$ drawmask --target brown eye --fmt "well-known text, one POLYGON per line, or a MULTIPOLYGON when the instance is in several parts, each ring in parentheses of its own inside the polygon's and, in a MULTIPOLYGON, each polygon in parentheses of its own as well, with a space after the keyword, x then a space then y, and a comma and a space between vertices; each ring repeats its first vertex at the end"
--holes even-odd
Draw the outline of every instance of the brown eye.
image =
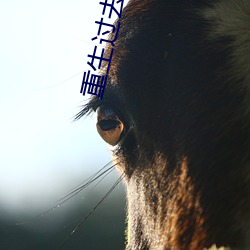
POLYGON ((109 106, 105 105, 98 107, 97 111, 96 109, 97 115, 97 125, 96 123, 97 130, 99 134, 102 138, 104 141, 113 146, 115 146, 119 141, 124 132, 124 126, 123 122, 119 119, 117 115, 109 106))

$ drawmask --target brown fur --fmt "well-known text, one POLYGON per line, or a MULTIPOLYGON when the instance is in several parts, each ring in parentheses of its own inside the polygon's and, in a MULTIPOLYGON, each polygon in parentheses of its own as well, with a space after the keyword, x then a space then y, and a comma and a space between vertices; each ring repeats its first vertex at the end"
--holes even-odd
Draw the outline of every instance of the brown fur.
MULTIPOLYGON (((214 30, 219 25, 214 20, 219 20, 220 27, 223 27, 223 10, 232 11, 231 17, 237 19, 237 13, 244 13, 244 19, 237 23, 243 24, 249 17, 250 7, 246 0, 235 0, 235 5, 244 3, 240 11, 233 12, 233 8, 223 8, 228 3, 224 0, 204 1, 188 0, 131 0, 123 12, 119 34, 116 42, 107 85, 103 101, 93 98, 81 114, 94 109, 98 106, 107 104, 115 109, 125 125, 125 135, 114 151, 114 156, 120 163, 119 170, 126 173, 129 224, 127 250, 180 250, 209 248, 214 245, 228 247, 235 249, 250 249, 249 231, 250 227, 250 212, 249 127, 250 123, 248 98, 249 88, 249 59, 250 51, 243 50, 249 55, 237 60, 237 50, 235 41, 241 41, 249 47, 250 39, 244 32, 250 32, 249 23, 237 32, 225 32, 221 29, 214 30), (241 70, 236 62, 243 62, 248 65, 241 70), (220 11, 211 11, 219 7, 220 11), (244 39, 239 38, 244 35, 244 39)), ((111 45, 107 45, 107 53, 111 49, 111 45)))

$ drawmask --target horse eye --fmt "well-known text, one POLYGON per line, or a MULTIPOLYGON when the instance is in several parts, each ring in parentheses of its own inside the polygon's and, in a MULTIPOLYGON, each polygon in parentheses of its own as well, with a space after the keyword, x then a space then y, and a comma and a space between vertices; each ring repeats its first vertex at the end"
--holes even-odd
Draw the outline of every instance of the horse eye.
POLYGON ((103 106, 98 107, 96 111, 97 113, 97 125, 96 123, 97 130, 102 139, 109 144, 113 146, 114 146, 119 142, 121 138, 124 133, 124 123, 119 119, 118 115, 114 112, 112 108, 106 105, 101 105, 103 106))

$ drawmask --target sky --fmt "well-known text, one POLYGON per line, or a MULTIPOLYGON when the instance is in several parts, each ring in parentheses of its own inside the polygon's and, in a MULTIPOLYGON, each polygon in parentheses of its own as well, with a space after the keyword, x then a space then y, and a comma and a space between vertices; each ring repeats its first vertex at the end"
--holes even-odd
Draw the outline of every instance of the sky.
POLYGON ((0 120, 0 207, 8 207, 9 210, 24 209, 41 199, 54 199, 56 195, 64 193, 85 178, 96 171, 111 160, 109 149, 96 132, 94 116, 89 118, 74 122, 74 116, 89 96, 84 97, 80 94, 80 90, 83 72, 89 69, 87 55, 93 52, 94 46, 90 39, 97 34, 98 25, 94 22, 101 19, 102 7, 97 0, 45 0, 41 1, 25 0, 0 0, 0 89, 0 120))

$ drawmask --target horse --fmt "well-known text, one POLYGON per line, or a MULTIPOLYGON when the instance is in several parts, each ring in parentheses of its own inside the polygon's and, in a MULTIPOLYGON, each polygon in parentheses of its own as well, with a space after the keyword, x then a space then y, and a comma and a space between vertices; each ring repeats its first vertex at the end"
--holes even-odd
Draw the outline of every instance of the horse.
MULTIPOLYGON (((107 43, 105 53, 109 53, 113 48, 113 53, 103 99, 93 96, 80 112, 77 118, 93 112, 97 112, 97 129, 102 138, 110 145, 116 167, 123 176, 127 195, 127 236, 126 250, 250 249, 250 142, 249 138, 250 118, 250 0, 131 0, 123 10, 121 18, 117 19, 114 24, 117 29, 119 24, 119 33, 114 44, 107 43)), ((107 69, 107 62, 103 63, 101 73, 107 69)), ((114 41, 115 35, 111 32, 109 39, 114 41)))

